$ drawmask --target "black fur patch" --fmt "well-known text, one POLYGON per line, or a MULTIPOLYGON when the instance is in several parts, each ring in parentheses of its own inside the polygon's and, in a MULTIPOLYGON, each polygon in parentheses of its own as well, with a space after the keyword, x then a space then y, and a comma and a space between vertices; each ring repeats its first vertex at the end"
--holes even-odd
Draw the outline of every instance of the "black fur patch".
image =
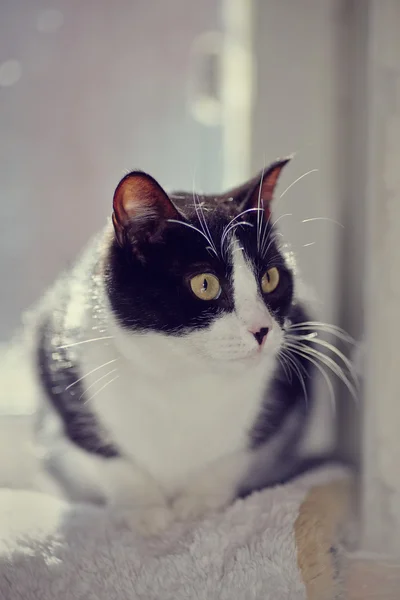
MULTIPOLYGON (((112 308, 122 326, 137 331, 153 330, 170 334, 180 335, 191 330, 208 327, 221 313, 234 311, 232 280, 232 256, 229 250, 230 234, 225 239, 225 243, 221 244, 224 229, 229 227, 232 218, 239 214, 237 199, 225 205, 223 198, 200 197, 197 201, 202 203, 207 225, 206 232, 215 248, 214 252, 204 236, 190 227, 176 223, 168 223, 161 238, 155 242, 141 245, 141 260, 133 253, 129 243, 121 247, 115 240, 111 246, 106 272, 107 288, 112 308), (206 302, 194 296, 190 289, 189 278, 203 272, 211 272, 217 276, 222 286, 222 293, 217 300, 206 302)), ((268 295, 262 295, 266 305, 281 324, 290 309, 293 296, 293 276, 286 266, 284 259, 277 246, 273 229, 270 224, 266 224, 265 237, 268 249, 262 257, 257 248, 257 215, 253 212, 244 215, 243 220, 249 225, 243 225, 243 221, 236 221, 234 232, 237 240, 252 263, 259 280, 269 267, 278 266, 280 273, 280 283, 276 291, 268 295)), ((186 222, 202 231, 202 220, 193 208, 193 196, 181 194, 179 204, 187 217, 186 222)))
POLYGON ((107 437, 89 406, 86 406, 84 389, 80 382, 76 383, 81 376, 78 365, 72 363, 67 349, 59 349, 63 339, 63 330, 59 328, 50 317, 41 326, 37 355, 39 376, 43 387, 49 399, 61 418, 64 426, 64 432, 69 439, 83 449, 91 453, 97 454, 107 458, 119 457, 118 449, 113 444, 106 441, 107 437))

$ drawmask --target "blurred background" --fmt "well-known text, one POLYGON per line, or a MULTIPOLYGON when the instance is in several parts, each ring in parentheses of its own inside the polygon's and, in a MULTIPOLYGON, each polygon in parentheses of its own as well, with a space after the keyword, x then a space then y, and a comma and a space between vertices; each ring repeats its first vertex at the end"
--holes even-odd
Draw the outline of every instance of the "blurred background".
MULTIPOLYGON (((100 228, 110 214, 113 191, 123 173, 136 167, 150 172, 167 189, 185 188, 219 192, 246 179, 278 156, 297 153, 280 181, 275 210, 281 229, 297 255, 301 274, 316 294, 318 318, 341 325, 358 340, 362 340, 365 318, 365 279, 369 271, 367 236, 375 160, 371 147, 382 148, 382 109, 400 111, 399 58, 400 3, 394 0, 112 0, 1 0, 0 5, 0 267, 1 294, 0 341, 8 339, 19 322, 21 312, 35 302, 59 272, 70 264, 92 234, 100 228), (385 72, 377 75, 377 65, 385 72)), ((361 413, 354 414, 344 392, 338 398, 338 429, 341 449, 345 455, 357 456, 359 447, 356 432, 361 413)), ((390 127, 392 148, 396 147, 399 120, 390 127)), ((398 183, 392 162, 387 175, 398 183)))
POLYGON ((343 227, 348 218, 346 153, 352 136, 349 127, 352 88, 349 84, 350 47, 348 41, 352 3, 330 0, 204 0, 197 2, 174 0, 3 0, 0 4, 0 170, 1 281, 8 282, 3 288, 0 339, 6 339, 17 325, 21 311, 38 298, 46 286, 70 263, 90 236, 102 226, 110 213, 113 190, 123 173, 136 167, 151 172, 165 188, 185 188, 216 192, 243 181, 276 157, 297 152, 282 179, 279 193, 305 172, 314 171, 295 184, 275 206, 277 216, 292 212, 279 223, 298 256, 305 280, 315 288, 325 320, 337 322, 343 290, 338 288, 336 279, 343 252, 343 227))

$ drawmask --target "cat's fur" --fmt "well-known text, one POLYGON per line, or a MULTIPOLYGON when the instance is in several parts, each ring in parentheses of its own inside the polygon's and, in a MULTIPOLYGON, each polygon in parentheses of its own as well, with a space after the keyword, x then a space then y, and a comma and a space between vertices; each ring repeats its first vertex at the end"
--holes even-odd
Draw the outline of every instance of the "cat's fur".
POLYGON ((36 347, 38 380, 43 393, 37 426, 47 466, 72 499, 101 501, 122 509, 134 525, 147 531, 162 529, 174 518, 191 518, 226 505, 237 495, 265 483, 283 480, 293 468, 307 413, 306 397, 309 386, 310 363, 297 354, 297 368, 279 361, 289 325, 307 321, 306 311, 299 301, 292 267, 278 239, 270 215, 270 204, 279 174, 286 160, 276 162, 261 176, 222 196, 199 196, 181 193, 169 197, 151 177, 141 172, 130 173, 119 183, 114 198, 113 223, 90 246, 72 271, 63 277, 46 301, 37 330, 36 347), (190 277, 203 272, 216 274, 223 288, 218 299, 207 301, 197 298, 190 289, 190 277), (276 291, 264 295, 259 284, 264 273, 273 266, 279 268, 280 280, 276 291), (258 331, 269 329, 262 346, 258 331))

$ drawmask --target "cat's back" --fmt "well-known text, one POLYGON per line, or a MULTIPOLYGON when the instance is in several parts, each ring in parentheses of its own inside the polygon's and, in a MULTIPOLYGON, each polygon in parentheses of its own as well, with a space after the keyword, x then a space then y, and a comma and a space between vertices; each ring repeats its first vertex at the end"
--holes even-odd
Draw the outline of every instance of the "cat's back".
POLYGON ((57 346, 76 341, 73 331, 83 333, 89 304, 91 283, 94 266, 99 259, 100 251, 105 234, 103 232, 89 243, 70 269, 64 271, 36 303, 23 314, 20 326, 11 340, 0 347, 0 366, 4 392, 1 399, 1 411, 5 413, 16 414, 34 411, 44 398, 38 363, 38 354, 45 329, 48 336, 53 338, 53 350, 57 351, 57 346))

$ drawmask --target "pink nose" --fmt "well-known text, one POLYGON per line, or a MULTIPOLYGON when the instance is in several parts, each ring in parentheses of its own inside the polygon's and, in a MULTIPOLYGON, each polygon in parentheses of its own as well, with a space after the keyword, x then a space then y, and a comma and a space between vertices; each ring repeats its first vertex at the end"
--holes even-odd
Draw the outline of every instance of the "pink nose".
POLYGON ((256 331, 250 331, 250 333, 252 333, 256 340, 259 345, 262 346, 266 338, 269 331, 269 327, 263 327, 256 331))

